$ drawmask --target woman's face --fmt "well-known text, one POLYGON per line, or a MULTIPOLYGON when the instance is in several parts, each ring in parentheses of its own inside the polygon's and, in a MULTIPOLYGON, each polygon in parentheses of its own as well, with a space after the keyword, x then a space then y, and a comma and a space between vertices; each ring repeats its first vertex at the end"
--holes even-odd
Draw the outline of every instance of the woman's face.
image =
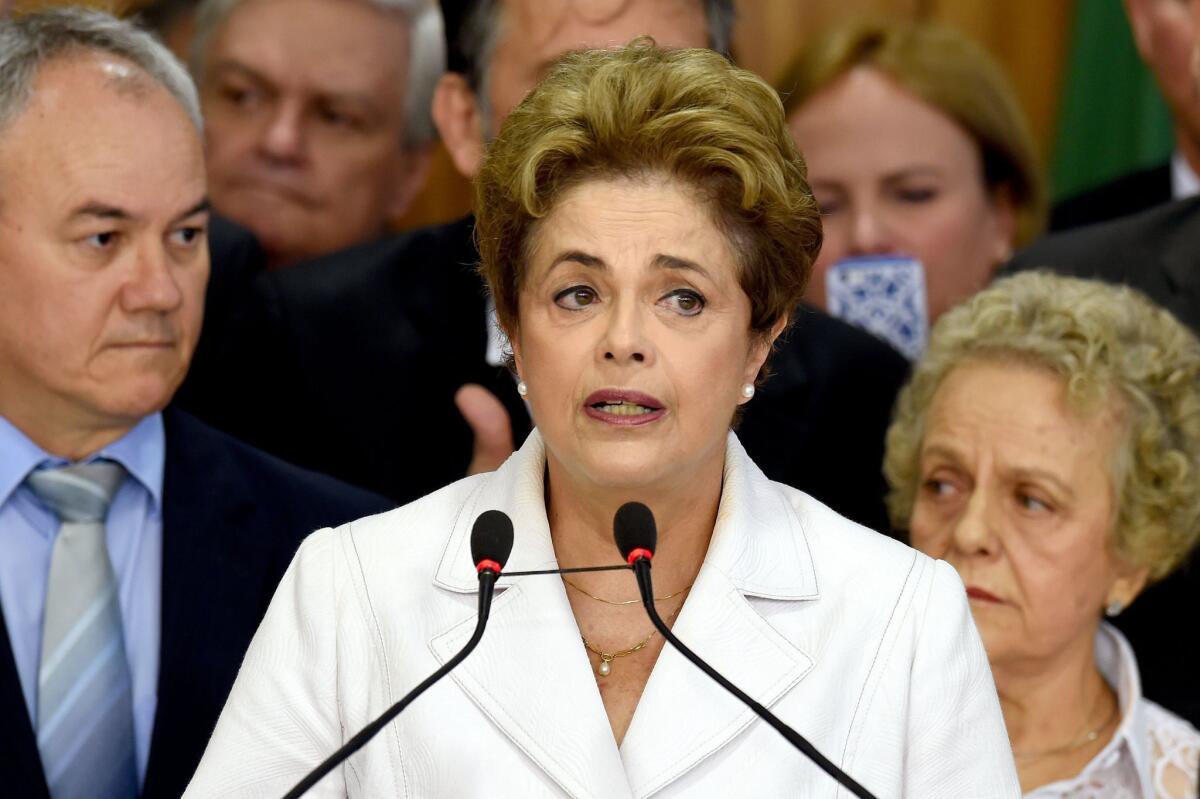
POLYGON ((790 129, 806 160, 812 189, 823 213, 824 245, 814 269, 808 301, 825 308, 825 275, 830 266, 845 257, 873 255, 903 255, 916 258, 924 265, 930 321, 982 288, 1011 251, 1016 219, 1008 197, 990 194, 984 184, 981 154, 971 136, 950 118, 872 68, 859 66, 814 96, 789 118, 790 129))
POLYGON ((1109 545, 1114 518, 1113 454, 1123 430, 1119 417, 1111 411, 1081 417, 1067 406, 1063 380, 1050 372, 1011 362, 975 361, 957 366, 945 377, 928 410, 925 435, 920 454, 920 481, 911 523, 912 545, 933 557, 945 559, 957 569, 967 589, 971 609, 993 666, 1017 666, 1048 661, 1076 646, 1091 651, 1092 638, 1102 610, 1111 601, 1131 602, 1146 575, 1121 565, 1109 545))
POLYGON ((734 252, 709 213, 686 188, 668 179, 587 181, 566 193, 533 233, 526 277, 519 295, 519 328, 511 339, 520 377, 527 384, 532 416, 545 441, 552 475, 560 468, 574 483, 608 488, 683 487, 703 468, 721 468, 731 418, 742 397, 742 386, 754 380, 770 346, 750 333, 750 301, 740 286, 734 252))

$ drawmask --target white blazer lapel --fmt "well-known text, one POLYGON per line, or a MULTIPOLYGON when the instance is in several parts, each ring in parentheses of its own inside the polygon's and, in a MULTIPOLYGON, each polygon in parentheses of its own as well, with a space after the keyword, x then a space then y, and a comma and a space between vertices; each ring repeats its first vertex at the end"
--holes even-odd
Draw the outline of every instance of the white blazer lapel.
MULTIPOLYGON (((552 576, 502 577, 487 628, 479 646, 450 676, 493 723, 571 797, 631 797, 624 768, 561 581, 552 576)), ((434 581, 448 591, 475 593, 478 584, 469 556, 469 535, 475 517, 493 507, 507 512, 514 522, 515 541, 508 571, 556 567, 544 506, 543 482, 544 454, 536 430, 525 444, 470 500, 460 513, 434 581)), ((434 636, 429 647, 443 664, 467 642, 476 624, 473 614, 434 636)))
MULTIPOLYGON (((734 436, 730 435, 721 503, 709 553, 673 629, 679 638, 738 687, 769 708, 806 676, 814 665, 813 657, 797 648, 756 610, 754 601, 811 601, 818 596, 815 570, 796 513, 749 460, 734 436)), ((634 796, 648 796, 664 788, 731 741, 753 723, 760 723, 754 713, 667 645, 655 665, 620 750, 634 796)))

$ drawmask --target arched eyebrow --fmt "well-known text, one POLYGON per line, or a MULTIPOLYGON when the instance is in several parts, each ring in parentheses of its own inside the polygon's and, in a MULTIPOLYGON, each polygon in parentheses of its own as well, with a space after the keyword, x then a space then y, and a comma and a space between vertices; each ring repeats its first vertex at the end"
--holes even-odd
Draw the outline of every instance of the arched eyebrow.
POLYGON ((706 268, 697 262, 681 257, 663 254, 657 254, 651 263, 658 268, 689 271, 695 272, 708 279, 712 279, 712 276, 706 268))
MULTIPOLYGON (((654 256, 651 262, 652 267, 663 269, 693 271, 711 280, 710 272, 702 265, 689 259, 660 253, 654 256)), ((548 268, 552 270, 562 263, 574 263, 585 267, 603 271, 609 268, 607 263, 601 258, 579 250, 567 250, 555 257, 548 268)))
POLYGON ((579 250, 568 250, 561 253, 554 258, 549 267, 549 271, 564 263, 574 263, 588 268, 592 268, 600 270, 608 270, 608 265, 604 260, 598 257, 579 250))

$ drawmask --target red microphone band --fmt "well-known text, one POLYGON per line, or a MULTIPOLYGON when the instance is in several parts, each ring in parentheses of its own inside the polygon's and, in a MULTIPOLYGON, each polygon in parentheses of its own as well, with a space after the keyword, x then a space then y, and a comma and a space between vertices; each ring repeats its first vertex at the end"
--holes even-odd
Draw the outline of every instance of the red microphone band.
POLYGON ((499 575, 502 571, 502 565, 495 561, 490 559, 483 559, 476 565, 477 573, 481 572, 486 569, 489 569, 499 575))
POLYGON ((645 548, 639 548, 641 547, 632 549, 627 558, 627 563, 631 566, 639 559, 644 558, 651 561, 653 557, 653 552, 645 548))

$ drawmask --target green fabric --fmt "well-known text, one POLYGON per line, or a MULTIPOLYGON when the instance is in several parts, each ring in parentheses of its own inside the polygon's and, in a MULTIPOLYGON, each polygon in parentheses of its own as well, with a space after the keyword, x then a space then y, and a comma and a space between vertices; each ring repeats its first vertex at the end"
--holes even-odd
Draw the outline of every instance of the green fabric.
POLYGON ((1173 149, 1171 116, 1148 68, 1141 62, 1120 0, 1081 0, 1077 1, 1072 43, 1065 77, 1053 161, 1052 176, 1055 198, 1065 198, 1118 176, 1165 161, 1173 149))

